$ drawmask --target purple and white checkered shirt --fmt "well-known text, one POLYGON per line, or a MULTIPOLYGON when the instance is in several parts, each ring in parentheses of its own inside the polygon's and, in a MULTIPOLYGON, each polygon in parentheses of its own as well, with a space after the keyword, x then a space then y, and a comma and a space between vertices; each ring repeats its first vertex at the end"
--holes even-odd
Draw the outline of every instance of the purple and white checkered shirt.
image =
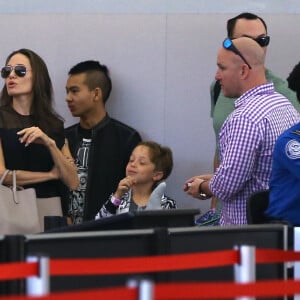
POLYGON ((269 188, 269 181, 271 170, 271 158, 275 141, 282 132, 290 127, 300 121, 300 115, 292 105, 287 98, 275 91, 272 83, 267 83, 249 90, 236 100, 235 105, 235 109, 228 117, 221 128, 220 135, 220 155, 221 163, 210 183, 210 188, 214 195, 222 201, 221 225, 236 225, 247 224, 246 213, 246 199, 255 191, 269 188))

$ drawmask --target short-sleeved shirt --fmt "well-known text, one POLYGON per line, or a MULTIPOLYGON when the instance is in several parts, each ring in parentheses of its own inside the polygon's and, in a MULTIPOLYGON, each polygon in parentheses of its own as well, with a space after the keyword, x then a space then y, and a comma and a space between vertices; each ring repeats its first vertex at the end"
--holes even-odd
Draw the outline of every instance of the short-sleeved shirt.
POLYGON ((271 172, 271 158, 275 141, 282 132, 296 123, 300 121, 300 116, 288 99, 275 91, 273 83, 266 83, 249 90, 236 100, 234 112, 229 116, 221 128, 220 137, 220 157, 221 163, 210 183, 210 189, 222 202, 221 220, 220 225, 246 224, 246 201, 250 194, 258 190, 267 189, 269 186, 269 180, 271 172))
MULTIPOLYGON (((215 132, 216 142, 216 147, 219 152, 219 136, 220 130, 226 119, 233 111, 234 109, 235 98, 231 98, 225 97, 221 91, 215 104, 214 97, 214 88, 215 82, 213 82, 210 89, 211 95, 211 115, 213 122, 213 127, 215 132)), ((276 91, 284 96, 289 99, 289 100, 299 113, 300 111, 300 105, 297 99, 296 93, 288 88, 288 84, 287 81, 277 76, 268 69, 266 69, 265 75, 268 82, 272 82, 276 91)))

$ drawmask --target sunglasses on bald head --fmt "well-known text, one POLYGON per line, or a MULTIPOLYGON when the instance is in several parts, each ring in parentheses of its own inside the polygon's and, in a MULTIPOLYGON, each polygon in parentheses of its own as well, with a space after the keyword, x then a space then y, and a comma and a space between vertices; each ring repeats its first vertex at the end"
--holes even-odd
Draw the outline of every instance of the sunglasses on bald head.
POLYGON ((224 48, 231 51, 240 57, 245 63, 249 68, 249 69, 253 69, 252 68, 240 51, 237 49, 230 38, 226 38, 223 42, 223 48, 224 48))
POLYGON ((9 77, 12 71, 14 70, 15 74, 19 77, 24 77, 29 70, 27 69, 25 65, 18 65, 14 66, 6 65, 8 66, 4 66, 1 70, 1 77, 5 79, 9 77))

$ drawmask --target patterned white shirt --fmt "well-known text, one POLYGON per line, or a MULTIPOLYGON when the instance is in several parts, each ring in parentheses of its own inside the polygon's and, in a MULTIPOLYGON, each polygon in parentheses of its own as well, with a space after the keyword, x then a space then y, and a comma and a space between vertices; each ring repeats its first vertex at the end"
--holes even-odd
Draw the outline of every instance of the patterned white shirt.
POLYGON ((271 172, 271 161, 273 149, 276 139, 282 132, 300 121, 300 116, 288 99, 275 91, 273 83, 266 83, 249 90, 236 100, 235 105, 235 109, 228 117, 224 123, 220 132, 220 153, 221 163, 210 183, 210 189, 222 202, 221 220, 220 225, 236 225, 247 224, 246 213, 246 199, 255 191, 269 188, 269 180, 271 172))

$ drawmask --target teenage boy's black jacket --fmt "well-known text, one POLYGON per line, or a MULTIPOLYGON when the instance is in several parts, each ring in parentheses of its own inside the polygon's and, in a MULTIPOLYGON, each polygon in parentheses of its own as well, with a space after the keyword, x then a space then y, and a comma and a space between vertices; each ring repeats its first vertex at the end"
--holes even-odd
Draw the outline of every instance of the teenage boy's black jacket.
MULTIPOLYGON (((109 197, 116 189, 120 180, 125 177, 125 169, 132 151, 141 140, 141 136, 136 130, 117 120, 113 119, 107 115, 104 119, 92 129, 92 141, 89 153, 88 164, 88 178, 85 201, 84 217, 84 221, 93 219, 99 210, 109 197)), ((82 139, 79 133, 79 123, 65 129, 65 133, 73 158, 76 157, 77 151, 82 139)), ((63 205, 64 215, 67 215, 68 208, 65 201, 65 205, 63 205)))

